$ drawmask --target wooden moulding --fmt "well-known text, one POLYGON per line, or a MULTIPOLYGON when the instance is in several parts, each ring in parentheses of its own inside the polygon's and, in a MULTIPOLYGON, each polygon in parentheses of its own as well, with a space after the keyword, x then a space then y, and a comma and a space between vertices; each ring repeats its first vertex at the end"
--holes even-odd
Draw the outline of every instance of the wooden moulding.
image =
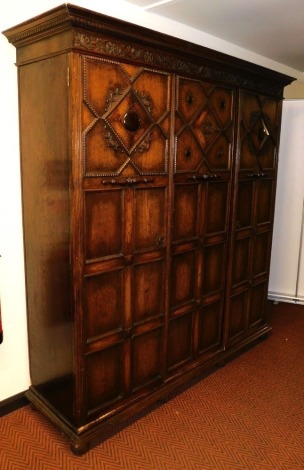
POLYGON ((82 51, 132 62, 151 66, 176 73, 193 76, 206 80, 210 80, 248 89, 253 89, 277 98, 282 98, 282 88, 295 79, 274 71, 205 47, 139 26, 98 13, 70 4, 64 4, 47 12, 2 32, 17 49, 17 65, 40 59, 45 56, 71 50, 82 51))

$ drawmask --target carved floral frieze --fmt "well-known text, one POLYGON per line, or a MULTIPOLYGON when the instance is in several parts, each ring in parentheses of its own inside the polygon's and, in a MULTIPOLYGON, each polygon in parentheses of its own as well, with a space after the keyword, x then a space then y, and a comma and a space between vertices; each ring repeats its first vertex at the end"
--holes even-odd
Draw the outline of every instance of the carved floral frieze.
POLYGON ((201 63, 196 63, 182 59, 176 55, 158 51, 150 48, 139 45, 108 38, 77 32, 74 37, 74 47, 116 58, 127 60, 137 61, 151 66, 160 67, 181 74, 193 75, 203 79, 219 82, 221 82, 239 87, 250 88, 257 90, 260 92, 276 96, 280 96, 281 92, 281 86, 279 85, 265 83, 261 82, 257 83, 255 80, 206 66, 201 63))

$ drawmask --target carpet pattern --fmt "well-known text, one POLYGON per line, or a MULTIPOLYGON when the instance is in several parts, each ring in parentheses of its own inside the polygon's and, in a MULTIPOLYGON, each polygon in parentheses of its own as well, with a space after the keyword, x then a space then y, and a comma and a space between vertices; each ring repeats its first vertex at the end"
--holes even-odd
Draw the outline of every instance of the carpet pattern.
POLYGON ((274 305, 268 302, 269 322, 274 328, 269 337, 200 381, 193 381, 190 387, 184 387, 178 395, 174 395, 167 401, 151 408, 149 412, 127 422, 125 426, 118 426, 110 432, 104 441, 80 458, 72 454, 66 438, 38 412, 29 405, 7 415, 0 420, 0 468, 4 470, 82 470, 216 470, 304 470, 304 307, 290 304, 274 305))

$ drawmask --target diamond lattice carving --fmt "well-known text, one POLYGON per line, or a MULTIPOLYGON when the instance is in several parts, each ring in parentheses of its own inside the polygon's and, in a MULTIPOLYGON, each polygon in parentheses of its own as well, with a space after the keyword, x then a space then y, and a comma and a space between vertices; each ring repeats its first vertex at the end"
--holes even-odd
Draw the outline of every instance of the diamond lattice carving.
POLYGON ((168 167, 168 154, 170 130, 170 83, 171 79, 169 74, 128 65, 102 59, 86 58, 83 63, 83 142, 84 170, 86 176, 115 176, 122 173, 131 174, 137 173, 142 175, 159 174, 166 174, 168 167))
POLYGON ((209 108, 204 109, 193 123, 193 128, 203 150, 206 151, 219 136, 221 133, 221 129, 215 117, 209 108))
POLYGON ((277 123, 278 103, 265 97, 245 92, 243 92, 241 100, 241 119, 240 134, 241 138, 240 155, 240 169, 251 169, 257 172, 268 169, 274 169, 276 160, 277 130, 277 123))
POLYGON ((202 163, 203 159, 202 156, 202 152, 199 145, 198 146, 197 140, 193 137, 193 133, 189 127, 185 127, 181 133, 176 137, 176 146, 175 167, 176 171, 180 172, 189 171, 197 171, 202 163))
MULTIPOLYGON (((132 88, 120 101, 110 108, 104 118, 106 125, 110 132, 108 135, 108 144, 114 148, 114 150, 123 150, 130 155, 139 146, 141 151, 143 145, 146 149, 149 141, 148 135, 153 125, 153 121, 135 91, 132 88), (140 125, 133 132, 127 129, 124 123, 126 114, 127 116, 132 114, 136 116, 140 125)), ((148 97, 145 97, 146 102, 151 106, 148 97)))
POLYGON ((175 168, 177 172, 192 171, 211 171, 221 169, 228 169, 230 162, 230 150, 233 129, 232 122, 232 110, 233 94, 231 90, 217 87, 212 84, 184 79, 179 81, 178 92, 178 107, 176 113, 176 125, 175 130, 176 134, 177 150, 175 160, 175 168))
POLYGON ((254 112, 251 116, 251 123, 252 127, 251 138, 251 145, 254 152, 257 156, 261 155, 265 147, 267 141, 270 135, 270 132, 266 123, 267 118, 268 117, 259 112, 254 112))

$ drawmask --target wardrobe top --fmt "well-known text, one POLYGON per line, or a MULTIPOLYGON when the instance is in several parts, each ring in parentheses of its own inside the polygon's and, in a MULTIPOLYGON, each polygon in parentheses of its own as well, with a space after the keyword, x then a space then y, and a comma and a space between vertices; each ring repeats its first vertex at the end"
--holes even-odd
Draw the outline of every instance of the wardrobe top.
POLYGON ((278 97, 282 97, 282 88, 291 83, 293 78, 263 67, 193 43, 90 10, 71 4, 63 4, 10 28, 2 32, 12 44, 16 47, 17 65, 22 65, 50 55, 67 51, 79 51, 135 62, 180 74, 195 76, 201 79, 205 79, 242 87, 253 89, 278 97))

